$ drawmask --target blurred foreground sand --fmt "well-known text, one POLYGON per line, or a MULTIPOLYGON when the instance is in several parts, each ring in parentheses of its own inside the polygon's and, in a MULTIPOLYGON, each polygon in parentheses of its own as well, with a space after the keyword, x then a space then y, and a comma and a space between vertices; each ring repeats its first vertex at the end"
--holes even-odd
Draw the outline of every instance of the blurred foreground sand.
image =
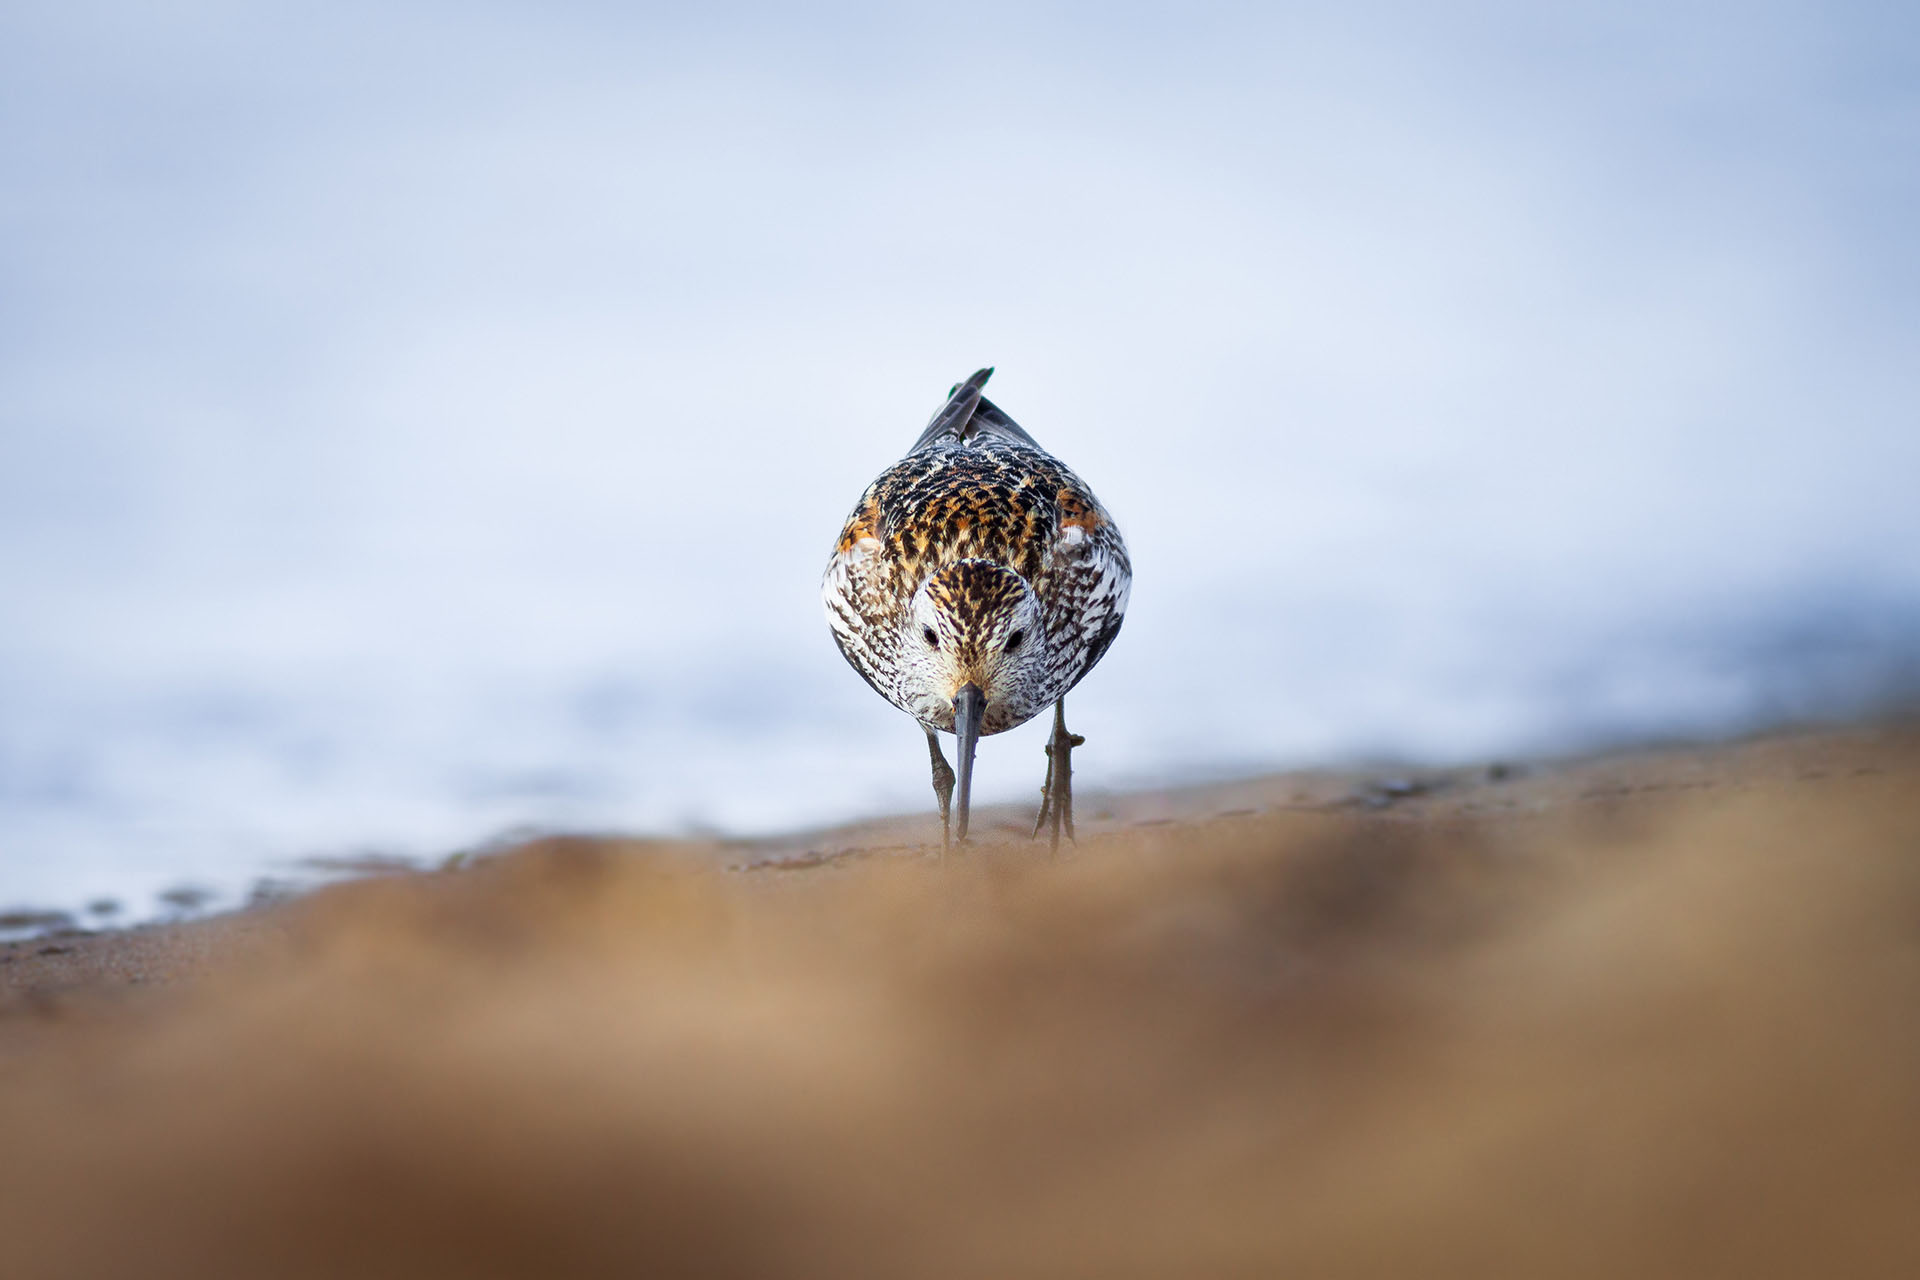
POLYGON ((1463 773, 1381 784, 1341 775, 1284 777, 1190 793, 1091 801, 1078 853, 1060 861, 1008 835, 941 864, 897 843, 925 820, 758 846, 550 840, 448 872, 353 883, 280 907, 170 929, 0 947, 0 1271, 10 1277, 654 1275, 787 1276, 1909 1276, 1920 1274, 1920 732, 1910 725, 1800 734, 1544 767, 1504 781, 1463 773))

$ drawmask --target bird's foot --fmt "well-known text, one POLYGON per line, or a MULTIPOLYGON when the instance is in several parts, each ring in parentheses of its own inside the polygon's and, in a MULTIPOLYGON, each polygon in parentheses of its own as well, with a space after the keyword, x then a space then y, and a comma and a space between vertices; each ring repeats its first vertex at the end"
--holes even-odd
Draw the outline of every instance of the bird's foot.
POLYGON ((1048 829, 1050 853, 1057 853, 1063 826, 1068 839, 1077 841, 1072 815, 1071 766, 1071 749, 1084 744, 1084 736, 1069 733, 1064 723, 1064 699, 1057 703, 1053 732, 1044 750, 1048 757, 1048 769, 1042 793, 1042 805, 1032 834, 1036 839, 1043 829, 1048 829))

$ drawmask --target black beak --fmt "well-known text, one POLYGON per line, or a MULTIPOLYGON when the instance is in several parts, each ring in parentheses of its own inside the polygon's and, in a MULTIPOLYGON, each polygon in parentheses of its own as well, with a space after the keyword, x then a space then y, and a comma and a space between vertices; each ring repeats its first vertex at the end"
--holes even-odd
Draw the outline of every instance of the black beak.
POLYGON ((968 833, 971 773, 986 702, 984 694, 977 685, 969 683, 963 686, 954 697, 954 732, 957 739, 958 773, 958 816, 957 839, 964 841, 968 833))

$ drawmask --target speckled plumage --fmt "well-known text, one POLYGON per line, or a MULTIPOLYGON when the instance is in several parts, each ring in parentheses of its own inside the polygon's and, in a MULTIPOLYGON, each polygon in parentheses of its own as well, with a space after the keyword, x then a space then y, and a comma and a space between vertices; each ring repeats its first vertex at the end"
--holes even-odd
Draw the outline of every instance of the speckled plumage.
POLYGON ((862 495, 842 530, 823 582, 823 598, 834 637, 847 661, 883 696, 931 730, 954 731, 956 691, 971 681, 985 691, 982 735, 1013 728, 1060 699, 1100 660, 1121 627, 1130 587, 1130 565, 1118 528, 1086 485, 980 393, 990 369, 959 386, 906 456, 879 476, 862 495))

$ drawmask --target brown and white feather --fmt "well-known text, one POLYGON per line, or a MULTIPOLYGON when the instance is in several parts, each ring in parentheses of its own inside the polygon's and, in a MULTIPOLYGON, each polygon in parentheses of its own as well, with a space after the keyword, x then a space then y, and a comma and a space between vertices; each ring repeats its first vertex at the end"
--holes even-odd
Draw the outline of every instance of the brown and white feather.
POLYGON ((823 580, 823 599, 834 636, 845 658, 880 694, 933 729, 951 729, 954 672, 991 671, 1000 686, 989 699, 983 733, 1011 728, 1054 703, 1086 675, 1110 646, 1124 619, 1132 573, 1117 525, 1082 480, 978 392, 985 371, 956 392, 906 457, 882 473, 864 492, 844 525, 823 580), (989 638, 1028 650, 988 653, 989 638), (922 642, 922 631, 949 644, 945 649, 922 642), (1024 635, 1030 613, 1039 634, 1024 635))

